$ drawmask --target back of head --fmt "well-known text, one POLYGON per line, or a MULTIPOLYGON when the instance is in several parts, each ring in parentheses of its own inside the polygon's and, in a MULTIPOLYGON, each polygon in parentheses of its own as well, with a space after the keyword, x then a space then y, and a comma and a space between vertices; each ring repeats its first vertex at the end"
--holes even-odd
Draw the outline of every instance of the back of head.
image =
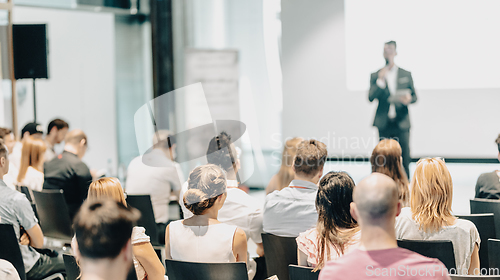
POLYGON ((413 218, 420 225, 420 229, 431 232, 438 231, 447 220, 452 217, 451 210, 453 191, 453 185, 451 176, 443 160, 436 158, 426 158, 418 160, 411 184, 411 194, 410 205, 413 218))
POLYGON ((75 146, 77 146, 83 139, 88 146, 88 142, 86 134, 81 130, 79 129, 75 129, 70 131, 66 134, 65 143, 68 144, 75 146))
POLYGON ((287 140, 283 149, 282 156, 281 166, 279 171, 277 175, 279 188, 280 190, 288 186, 293 179, 294 176, 294 172, 292 168, 293 161, 297 153, 297 149, 299 144, 304 140, 299 137, 294 137, 294 138, 287 140))
POLYGON ((4 139, 5 137, 5 136, 9 135, 12 131, 10 129, 2 127, 0 127, 0 139, 4 139))
POLYGON ((32 167, 40 171, 43 171, 42 168, 44 154, 46 150, 46 146, 45 142, 41 139, 37 138, 33 138, 31 135, 27 137, 23 138, 23 143, 19 171, 17 180, 20 182, 23 180, 27 171, 28 167, 32 167))
POLYGON ((184 195, 183 199, 185 207, 195 215, 201 215, 206 210, 212 207, 219 196, 226 193, 226 178, 223 170, 219 166, 212 164, 209 164, 197 167, 189 174, 188 185, 188 189, 184 195))
POLYGON ((220 166, 225 172, 229 172, 232 170, 236 170, 236 164, 237 156, 236 152, 233 148, 230 135, 229 135, 224 131, 210 140, 206 155, 208 163, 220 166))
POLYGON ((66 128, 69 128, 69 124, 63 120, 61 119, 53 119, 48 125, 47 131, 47 135, 50 134, 51 130, 55 127, 58 131, 59 130, 66 128))
POLYGON ((127 205, 123 189, 120 182, 117 178, 109 177, 104 177, 106 178, 101 178, 91 183, 89 187, 88 194, 88 199, 91 200, 107 199, 111 199, 124 205, 124 206, 128 206, 127 205))
POLYGON ((120 203, 110 200, 87 200, 81 207, 73 222, 73 226, 80 253, 82 257, 92 259, 116 258, 129 241, 131 237, 133 226, 140 216, 140 212, 133 208, 129 209, 120 203))
POLYGON ((317 140, 311 139, 313 140, 305 140, 300 143, 297 149, 297 153, 294 160, 294 169, 297 174, 304 175, 308 177, 316 175, 323 167, 327 157, 327 149, 325 144, 317 140))
POLYGON ((402 164, 401 156, 402 152, 400 144, 396 140, 390 139, 385 139, 380 141, 374 149, 371 156, 370 160, 372 168, 372 172, 377 172, 382 173, 392 178, 397 183, 399 191, 399 198, 402 200, 404 205, 408 204, 409 200, 409 192, 407 175, 402 164))
POLYGON ((25 134, 28 134, 35 137, 36 138, 41 138, 43 135, 43 129, 41 125, 37 123, 31 122, 33 123, 29 123, 24 126, 21 132, 21 138, 25 138, 25 134))
POLYGON ((394 220, 396 216, 397 206, 399 201, 398 194, 398 189, 394 180, 386 175, 381 173, 372 173, 358 184, 354 190, 353 197, 353 201, 356 205, 362 224, 380 225, 390 220, 394 220))
POLYGON ((3 158, 7 158, 8 154, 7 149, 4 143, 3 139, 0 139, 0 159, 3 158))
POLYGON ((500 153, 500 134, 499 134, 495 141, 495 143, 497 144, 499 155, 500 153))

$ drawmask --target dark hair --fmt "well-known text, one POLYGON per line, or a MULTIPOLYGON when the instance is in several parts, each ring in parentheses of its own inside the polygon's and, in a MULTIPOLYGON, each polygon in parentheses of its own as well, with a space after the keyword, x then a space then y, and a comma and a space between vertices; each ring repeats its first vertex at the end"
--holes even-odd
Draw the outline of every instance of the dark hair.
POLYGON ((208 164, 212 164, 219 165, 223 170, 227 172, 231 170, 231 168, 236 172, 236 152, 232 149, 231 144, 231 136, 227 134, 228 133, 224 131, 210 140, 206 155, 208 164))
POLYGON ((185 207, 195 215, 201 215, 207 209, 211 208, 214 204, 218 197, 226 192, 226 180, 224 172, 218 165, 210 164, 197 167, 189 174, 188 185, 188 189, 184 195, 183 200, 185 207))
POLYGON ((296 155, 294 161, 294 167, 296 173, 302 173, 308 175, 313 175, 319 171, 320 171, 326 161, 327 153, 326 145, 319 141, 313 139, 311 140, 305 140, 301 142, 298 146, 296 155))
POLYGON ((347 243, 349 242, 354 234, 359 231, 358 225, 350 213, 350 204, 353 200, 353 192, 355 184, 352 178, 345 172, 338 172, 330 171, 320 180, 318 191, 316 198, 316 207, 318 214, 318 219, 317 228, 319 242, 317 256, 319 256, 318 263, 315 269, 318 270, 324 266, 327 260, 323 259, 326 255, 328 259, 330 255, 330 247, 334 247, 339 255, 343 254, 347 243), (348 231, 340 231, 343 229, 348 229, 348 231))
POLYGON ((495 141, 496 145, 497 143, 499 154, 500 152, 500 133, 495 141))
POLYGON ((395 41, 392 40, 387 42, 384 44, 389 45, 394 45, 395 50, 397 47, 397 45, 395 41))
POLYGON ((85 201, 74 219, 73 226, 80 253, 84 257, 92 259, 115 258, 119 255, 124 246, 129 242, 134 224, 140 218, 140 213, 137 209, 131 208, 127 208, 122 204, 110 199, 105 200, 89 200, 85 201))
POLYGON ((7 149, 4 143, 3 138, 1 138, 0 141, 0 158, 2 157, 6 157, 8 153, 7 154, 7 149))
POLYGON ((12 131, 10 129, 6 128, 0 127, 0 139, 4 139, 5 136, 9 135, 12 131))
POLYGON ((54 119, 48 124, 47 133, 48 135, 54 126, 55 127, 58 129, 56 130, 60 130, 64 128, 69 128, 69 124, 63 120, 61 119, 54 119))

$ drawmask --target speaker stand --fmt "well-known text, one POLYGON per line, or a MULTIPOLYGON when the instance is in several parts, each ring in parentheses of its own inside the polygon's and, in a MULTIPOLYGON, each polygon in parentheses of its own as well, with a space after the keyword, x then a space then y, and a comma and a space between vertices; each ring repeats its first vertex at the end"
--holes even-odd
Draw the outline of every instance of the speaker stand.
POLYGON ((33 78, 33 100, 34 116, 34 120, 35 124, 37 122, 36 105, 36 87, 35 80, 37 79, 33 78))

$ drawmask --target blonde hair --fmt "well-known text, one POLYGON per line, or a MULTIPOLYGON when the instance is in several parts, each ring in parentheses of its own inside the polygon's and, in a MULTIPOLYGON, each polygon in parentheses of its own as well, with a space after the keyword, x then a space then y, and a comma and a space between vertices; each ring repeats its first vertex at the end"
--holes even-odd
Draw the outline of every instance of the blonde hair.
POLYGON ((104 177, 106 178, 101 178, 91 183, 89 187, 88 194, 88 199, 97 200, 105 198, 109 198, 120 203, 127 207, 127 203, 125 197, 124 192, 119 179, 111 177, 104 177))
POLYGON ((46 150, 46 145, 43 140, 30 136, 23 139, 23 143, 21 159, 19 171, 17 179, 18 182, 22 182, 25 178, 28 167, 32 167, 41 172, 43 172, 43 160, 44 154, 46 150))
POLYGON ((184 204, 188 210, 189 210, 195 215, 202 215, 205 210, 213 207, 217 198, 226 193, 226 187, 227 185, 225 173, 219 166, 212 164, 209 164, 197 167, 190 173, 188 181, 188 189, 185 193, 183 199, 184 204))
POLYGON ((283 149, 282 156, 281 166, 277 174, 276 173, 277 179, 278 191, 288 186, 293 179, 295 174, 292 168, 294 158, 297 153, 297 148, 299 144, 304 140, 299 137, 294 137, 294 138, 287 140, 283 149))
POLYGON ((372 172, 382 173, 392 178, 397 183, 399 198, 402 202, 404 207, 408 206, 409 202, 410 193, 408 185, 409 185, 406 172, 403 167, 401 158, 402 152, 401 146, 396 140, 390 139, 383 139, 377 144, 372 153, 370 160, 372 168, 372 172))
POLYGON ((410 205, 413 219, 419 224, 420 230, 427 232, 435 232, 440 230, 443 225, 448 225, 448 220, 453 218, 451 211, 453 192, 453 185, 451 176, 443 160, 436 158, 427 158, 418 160, 411 184, 411 192, 410 205))

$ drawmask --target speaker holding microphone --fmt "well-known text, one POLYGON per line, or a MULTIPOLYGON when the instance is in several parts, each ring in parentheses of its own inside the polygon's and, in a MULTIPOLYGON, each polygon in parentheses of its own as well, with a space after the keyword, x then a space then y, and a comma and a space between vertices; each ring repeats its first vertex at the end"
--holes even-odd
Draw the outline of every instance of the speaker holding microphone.
POLYGON ((47 37, 46 24, 15 24, 13 27, 13 41, 14 59, 15 79, 23 79, 27 78, 32 79, 48 79, 48 58, 47 37))

